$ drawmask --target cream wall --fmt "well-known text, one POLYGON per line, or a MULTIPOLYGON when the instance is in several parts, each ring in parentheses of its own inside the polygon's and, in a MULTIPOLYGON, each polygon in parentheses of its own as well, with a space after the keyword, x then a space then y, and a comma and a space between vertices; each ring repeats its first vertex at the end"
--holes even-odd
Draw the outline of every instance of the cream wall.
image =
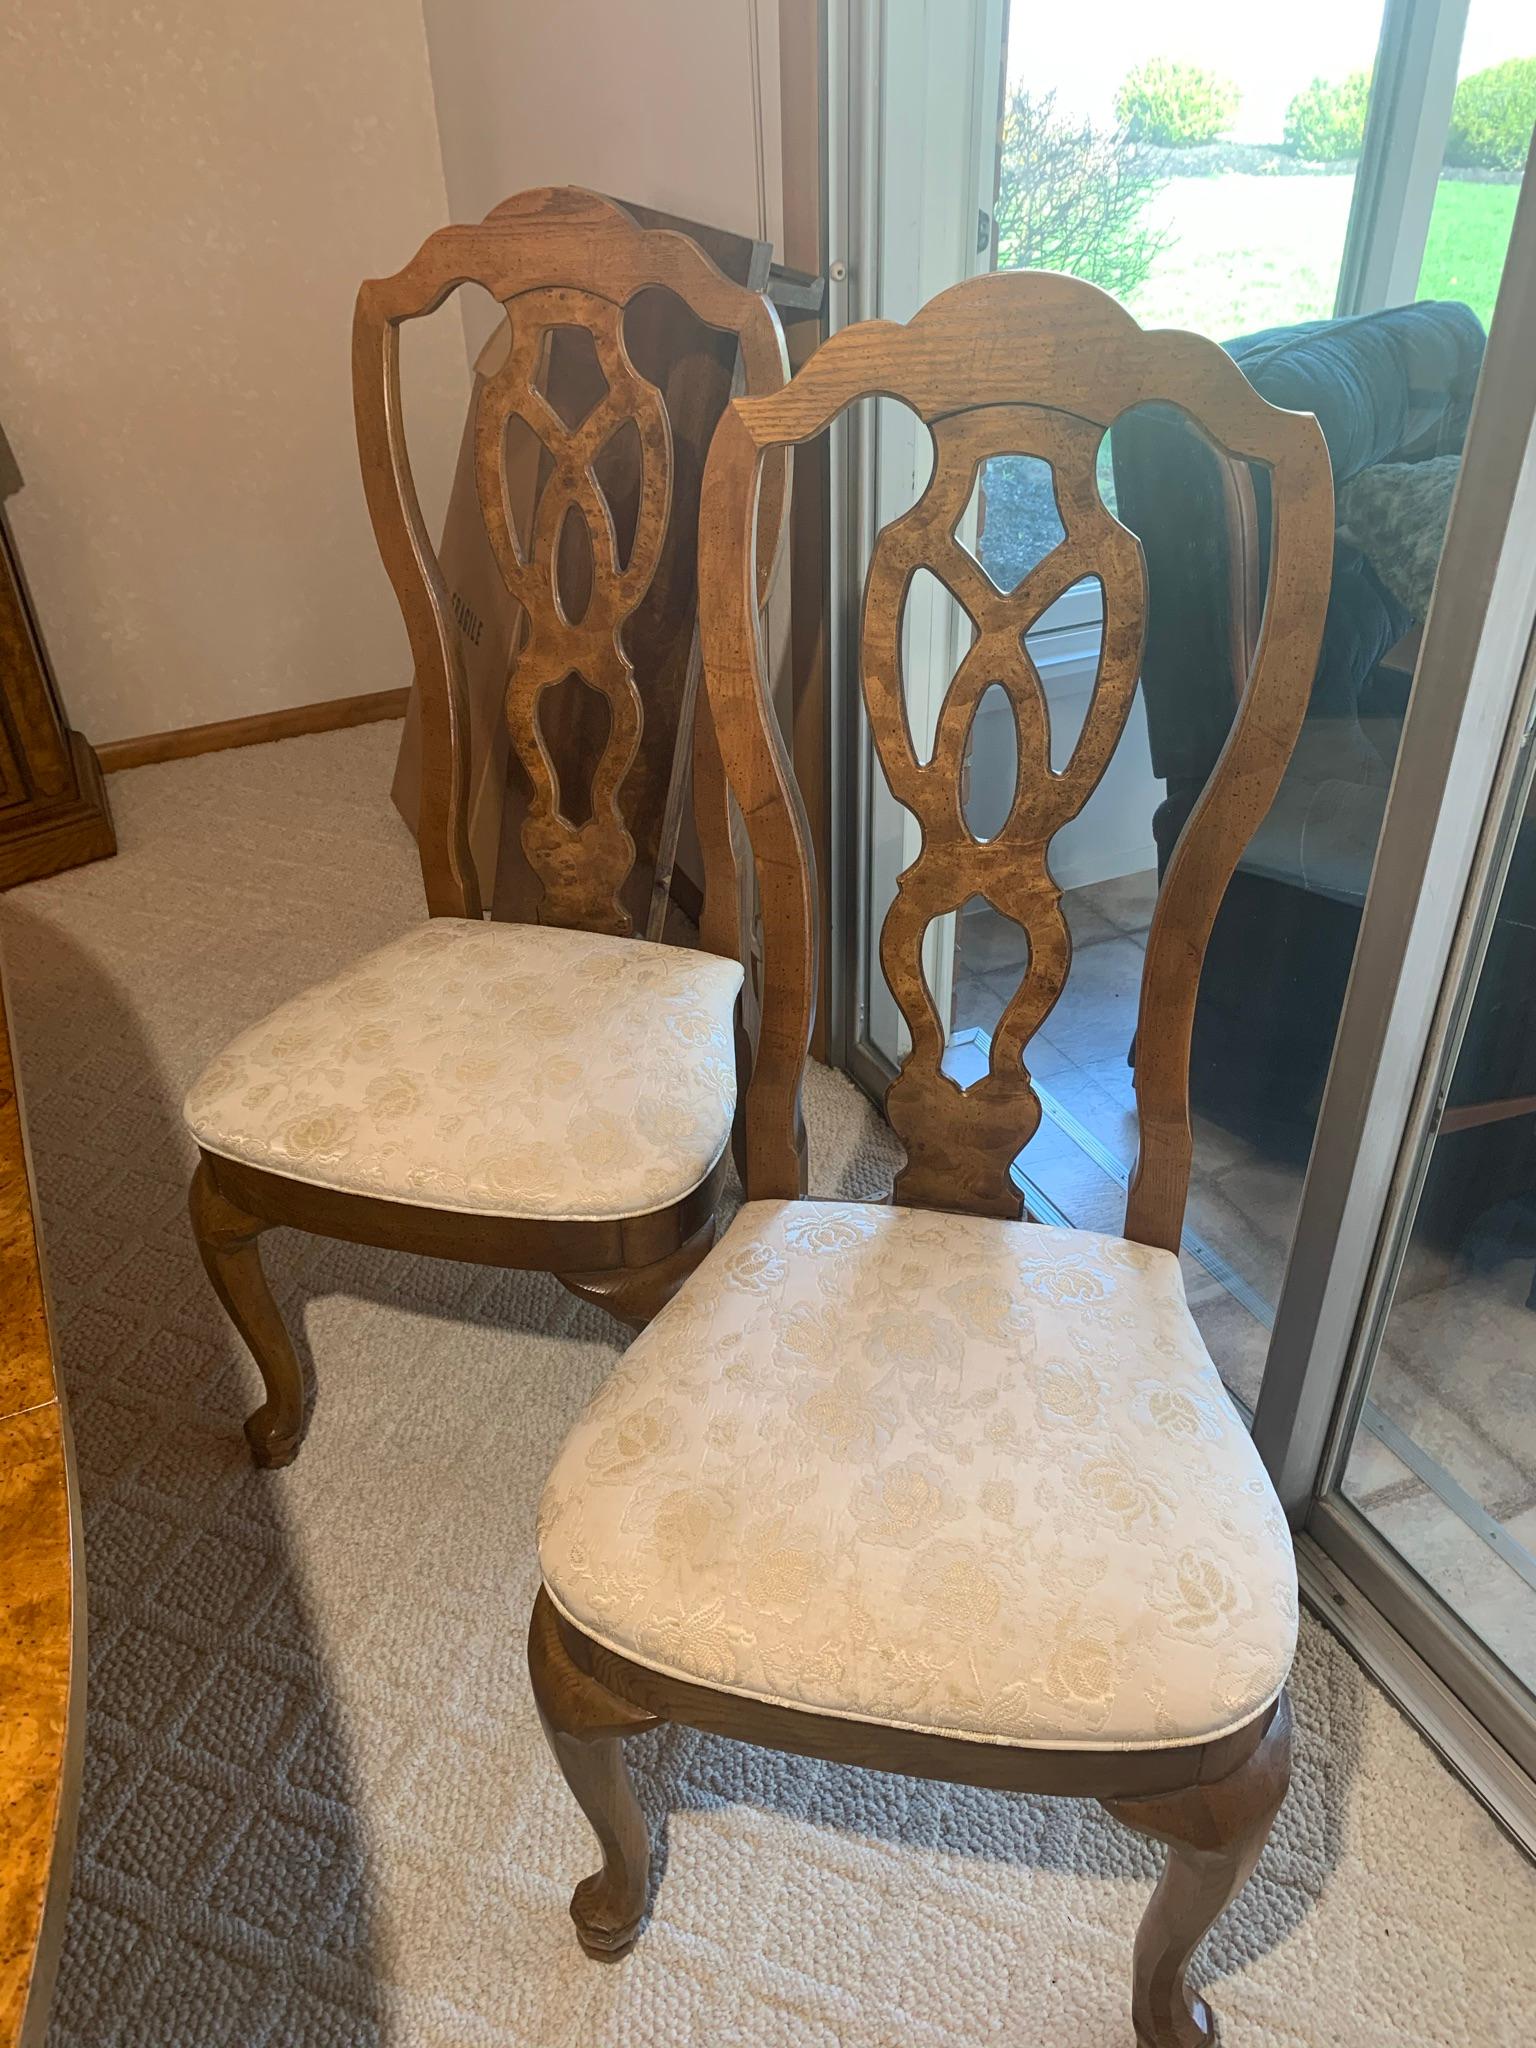
POLYGON ((553 6, 514 5, 512 0, 423 0, 450 206, 456 219, 478 219, 504 195, 532 184, 576 183, 781 244, 782 234, 777 0, 564 0, 553 6))
MULTIPOLYGON (((474 219, 523 185, 574 182, 780 241, 777 0, 565 0, 553 7, 505 0, 148 0, 36 0, 12 12, 0 65, 0 416, 26 482, 8 508, 71 720, 96 743, 398 685, 409 678, 403 630, 375 554, 358 481, 349 389, 349 328, 357 280, 397 268, 446 219, 474 219)), ((434 527, 458 445, 468 385, 460 322, 447 313, 406 333, 406 407, 421 496, 434 527)))
MULTIPOLYGON (((0 416, 26 482, 8 508, 71 720, 95 742, 399 685, 407 668, 403 630, 376 557, 358 480, 348 378, 351 304, 359 278, 397 268, 448 214, 419 0, 148 0, 34 0, 10 13, 0 65, 0 416)), ((465 375, 457 324, 445 319, 411 357, 411 420, 428 504, 441 499, 462 421, 465 375)))

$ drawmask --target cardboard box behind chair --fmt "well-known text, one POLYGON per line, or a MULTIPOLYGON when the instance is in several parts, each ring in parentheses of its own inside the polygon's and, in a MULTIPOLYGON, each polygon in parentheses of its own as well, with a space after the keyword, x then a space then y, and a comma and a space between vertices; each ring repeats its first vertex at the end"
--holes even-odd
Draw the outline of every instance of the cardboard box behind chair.
MULTIPOLYGON (((729 395, 736 340, 706 327, 674 296, 655 289, 637 295, 625 320, 626 342, 638 369, 662 390, 674 431, 673 513, 656 577, 624 633, 645 710, 641 749, 620 793, 620 805, 637 847, 636 871, 625 899, 642 933, 676 740, 678 711, 693 632, 699 487, 711 434, 729 395)), ((521 765, 510 750, 503 705, 522 617, 500 577, 481 516, 474 470, 474 418, 480 390, 505 359, 510 333, 504 320, 475 363, 475 379, 439 550, 440 569, 458 627, 469 702, 470 751, 469 836, 484 900, 498 918, 533 919, 538 911, 539 885, 521 852, 520 831, 529 793, 521 765)), ((544 693, 540 719, 569 813, 572 792, 584 792, 607 729, 607 709, 593 692, 578 685, 544 693)), ((759 291, 768 283, 770 245, 624 203, 641 226, 679 229, 698 242, 728 276, 759 291)), ((552 334, 545 388, 554 404, 589 391, 594 359, 563 330, 552 334)), ((540 485, 538 445, 522 437, 507 445, 507 497, 520 529, 526 533, 540 485)), ((413 689, 392 788, 393 801, 415 831, 420 773, 420 709, 413 689)), ((623 547, 639 484, 638 465, 618 464, 603 479, 623 547)), ((690 821, 686 817, 678 864, 685 884, 697 871, 690 821)), ((577 601, 582 563, 562 558, 562 590, 577 601)))

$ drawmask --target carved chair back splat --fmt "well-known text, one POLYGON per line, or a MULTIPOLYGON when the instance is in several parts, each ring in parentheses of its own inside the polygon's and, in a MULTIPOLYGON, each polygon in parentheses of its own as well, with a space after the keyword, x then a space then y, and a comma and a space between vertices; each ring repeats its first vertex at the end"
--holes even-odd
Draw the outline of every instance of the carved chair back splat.
POLYGON ((1147 594, 1140 544, 1104 507, 1094 477, 1101 437, 1121 412, 1156 400, 1176 406, 1228 455, 1268 466, 1273 482, 1269 591, 1255 656, 1224 752, 1170 862, 1148 937, 1135 1044, 1140 1152, 1126 1207, 1126 1236, 1177 1251, 1190 1167, 1188 1051, 1200 968, 1214 916, 1239 854, 1272 801, 1306 707, 1331 571, 1332 483, 1317 422, 1267 405, 1215 343, 1183 332, 1146 332, 1095 287, 1045 273, 1011 273, 965 283, 937 297, 905 327, 873 321, 835 335, 779 394, 736 401, 720 422, 704 483, 712 514, 701 541, 701 626, 715 725, 728 736, 728 778, 750 826, 764 904, 764 1040, 745 1106, 751 1196, 801 1193, 795 1136, 811 1009, 809 850, 758 661, 751 543, 765 456, 816 436, 856 399, 884 394, 910 405, 933 436, 933 475, 918 502, 877 536, 864 590, 861 683, 877 756, 895 797, 918 819, 922 845, 900 880, 880 936, 881 966, 912 1040, 885 1106, 909 1156, 895 1188, 898 1202, 1007 1217, 1022 1213, 1009 1167, 1040 1121, 1026 1050, 1066 985, 1072 944, 1046 854, 1053 833, 1077 815, 1103 776, 1130 709, 1139 668, 1147 594), (965 1089, 941 1070, 946 1036, 920 965, 927 925, 981 896, 1026 931, 1029 964, 993 1035, 988 1073, 965 1089), (955 536, 982 463, 1012 453, 1050 463, 1065 538, 1010 592, 1001 592, 955 536), (1093 695, 1069 761, 1053 770, 1045 695, 1024 638, 1041 613, 1075 581, 1092 574, 1103 585, 1104 635, 1093 695), (940 704, 931 759, 920 761, 907 714, 902 667, 902 609, 918 569, 933 572, 967 613, 975 636, 940 704), (1017 735, 1017 788, 1007 819, 988 842, 972 834, 962 808, 962 767, 977 702, 992 683, 1007 691, 1017 735))
MULTIPOLYGON (((505 698, 512 751, 530 792, 522 849, 541 887, 540 921, 629 936, 634 922, 621 898, 635 865, 636 849, 618 799, 639 752, 645 710, 624 634, 657 575, 673 503, 673 441, 663 394, 635 369, 626 344, 625 312, 636 295, 655 286, 673 291, 705 325, 737 336, 742 389, 761 396, 781 387, 788 370, 778 321, 766 298, 728 280, 694 242, 673 231, 641 228, 615 203, 572 187, 521 193, 475 225, 441 229, 396 276, 364 283, 358 295, 353 342, 354 401, 360 454, 373 529, 409 634, 421 707, 420 855, 429 909, 434 915, 479 917, 483 903, 469 849, 468 704, 457 629, 412 479, 404 432, 399 367, 400 325, 435 311, 458 285, 477 283, 504 307, 512 335, 506 360, 480 391, 473 441, 480 506, 500 573, 524 620, 505 698), (574 817, 541 725, 541 700, 573 676, 604 701, 607 729, 591 763, 587 816, 574 817), (574 327, 590 336, 603 390, 584 415, 571 421, 546 391, 551 335, 574 327), (546 473, 526 536, 520 535, 507 488, 507 435, 516 420, 538 440, 546 473), (627 432, 638 449, 638 488, 622 512, 625 550, 600 475, 605 449, 627 432)), ((759 602, 766 594, 783 523, 786 465, 778 462, 765 478, 759 602)), ((706 718, 694 739, 695 800, 704 811, 725 801, 706 718)), ((720 853, 719 833, 701 832, 706 864, 720 853)))

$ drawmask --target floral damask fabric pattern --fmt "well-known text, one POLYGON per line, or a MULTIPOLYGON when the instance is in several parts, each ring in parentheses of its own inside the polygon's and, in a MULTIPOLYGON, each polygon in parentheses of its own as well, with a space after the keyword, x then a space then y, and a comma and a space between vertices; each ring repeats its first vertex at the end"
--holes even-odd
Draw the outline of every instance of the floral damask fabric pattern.
POLYGON ((584 1632, 644 1666, 763 1700, 871 1721, 1019 1745, 1113 1749, 1198 1742, 1242 1726, 1279 1692, 1294 1654, 1298 1598, 1291 1541, 1278 1500, 1190 1319, 1177 1262, 1170 1254, 1104 1235, 919 1210, 818 1202, 750 1203, 673 1301, 637 1339, 566 1441, 540 1506, 540 1567, 555 1605, 584 1632))
POLYGON ((318 1185, 434 1207, 518 1217, 591 1219, 642 1214, 682 1198, 704 1179, 727 1143, 735 1108, 734 1006, 742 978, 739 962, 692 950, 551 927, 438 919, 429 922, 288 1003, 234 1040, 205 1070, 186 1097, 185 1120, 204 1149, 318 1185))

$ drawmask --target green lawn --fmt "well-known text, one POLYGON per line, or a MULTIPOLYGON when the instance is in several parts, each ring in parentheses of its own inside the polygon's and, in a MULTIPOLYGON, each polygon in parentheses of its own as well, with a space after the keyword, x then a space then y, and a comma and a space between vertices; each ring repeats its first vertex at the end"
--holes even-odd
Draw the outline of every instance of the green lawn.
MULTIPOLYGON (((1225 340, 1262 328, 1331 315, 1353 188, 1352 175, 1284 177, 1239 175, 1173 179, 1153 198, 1146 218, 1169 237, 1149 279, 1129 298, 1130 308, 1145 325, 1186 327, 1225 340)), ((1514 186, 1445 181, 1439 185, 1418 296, 1461 299, 1488 322, 1507 246, 1518 191, 1514 186)))
POLYGON ((1282 177, 1234 175, 1173 179, 1152 198, 1145 219, 1168 238, 1149 278, 1127 301, 1131 310, 1144 325, 1182 327, 1224 340, 1270 326, 1331 315, 1353 184, 1349 175, 1282 177))
POLYGON ((1502 272, 1518 196, 1518 186, 1442 181, 1438 186, 1419 286, 1420 298, 1461 300, 1477 312, 1486 327, 1490 320, 1502 272))

